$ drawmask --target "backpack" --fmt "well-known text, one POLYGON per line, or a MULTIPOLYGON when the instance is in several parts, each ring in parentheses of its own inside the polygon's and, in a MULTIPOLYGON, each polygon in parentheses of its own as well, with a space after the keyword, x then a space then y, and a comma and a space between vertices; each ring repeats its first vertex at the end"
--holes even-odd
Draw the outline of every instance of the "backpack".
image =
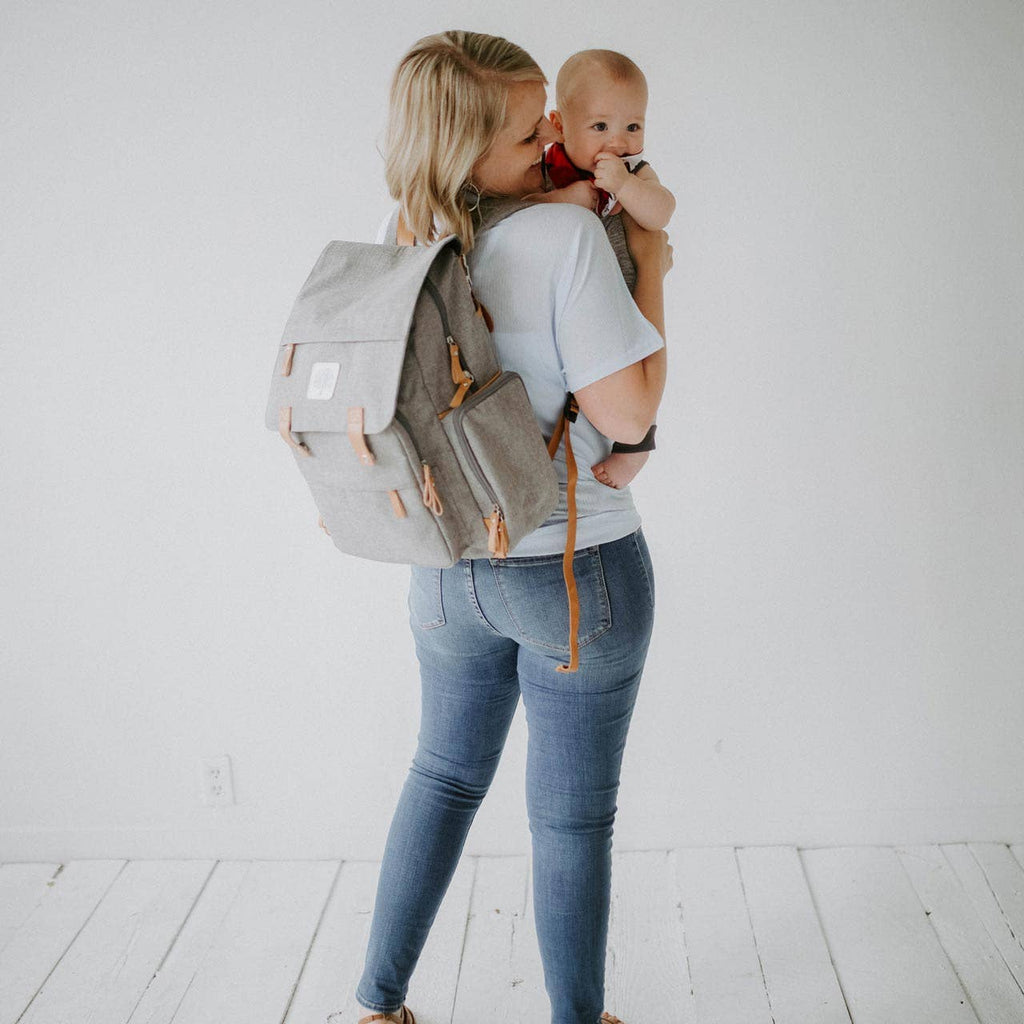
MULTIPOLYGON (((569 477, 568 536, 563 566, 570 611, 569 662, 558 671, 575 672, 578 665, 578 603, 573 572, 576 467, 566 427, 579 410, 571 393, 552 439, 543 437, 520 375, 501 369, 490 333, 491 316, 476 298, 459 238, 452 234, 428 246, 418 245, 399 213, 396 244, 332 241, 324 248, 296 298, 277 353, 266 410, 266 426, 285 440, 311 491, 322 528, 341 552, 372 560, 448 568, 463 558, 506 558, 521 539, 548 519, 558 504, 559 490, 552 459, 564 436, 569 477)), ((477 234, 532 203, 517 200, 487 201, 479 206, 477 234)))

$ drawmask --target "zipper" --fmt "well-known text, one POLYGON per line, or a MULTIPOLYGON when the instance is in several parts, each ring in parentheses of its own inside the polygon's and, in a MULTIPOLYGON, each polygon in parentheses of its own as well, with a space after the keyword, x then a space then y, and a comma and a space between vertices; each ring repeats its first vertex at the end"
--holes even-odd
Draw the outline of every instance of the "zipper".
MULTIPOLYGON (((415 443, 412 436, 411 426, 405 416, 400 412, 396 408, 394 416, 395 420, 403 430, 405 434, 405 440, 409 448, 412 452, 417 466, 422 466, 422 461, 415 443)), ((417 483, 419 483, 418 476, 417 483)))
MULTIPOLYGON (((493 509, 491 516, 487 517, 489 550, 499 557, 506 557, 508 548, 508 535, 503 511, 495 491, 486 477, 474 453, 462 426, 462 416, 456 416, 453 421, 460 446, 478 481, 492 503, 493 509)), ((465 399, 459 406, 455 406, 451 411, 465 412, 479 400, 491 394, 509 380, 519 375, 510 371, 506 374, 500 373, 493 380, 493 388, 490 382, 465 399)), ((456 345, 452 335, 444 301, 439 291, 429 277, 424 277, 424 286, 438 310, 449 348, 456 345)), ((463 259, 463 265, 469 280, 468 267, 463 259)), ((472 375, 465 371, 471 385, 473 381, 472 375)))
POLYGON ((445 304, 441 295, 435 284, 428 277, 424 277, 424 285, 438 310, 446 337, 449 342, 452 342, 452 334, 445 304))
POLYGON ((423 500, 423 504, 433 512, 435 516, 443 515, 443 506, 431 476, 429 464, 423 461, 413 440, 411 426, 405 416, 396 407, 394 419, 405 432, 409 447, 415 454, 415 459, 419 467, 419 472, 422 476, 422 483, 420 483, 420 477, 416 475, 416 482, 423 500))
POLYGON ((499 500, 490 483, 485 476, 465 433, 462 423, 464 414, 483 398, 488 397, 507 382, 519 376, 512 371, 504 371, 490 388, 482 388, 466 399, 460 408, 454 411, 463 415, 457 415, 453 419, 454 426, 461 448, 482 487, 486 492, 494 508, 500 519, 504 519, 499 500))
POLYGON ((455 408, 459 406, 470 388, 475 382, 474 375, 466 369, 461 356, 459 347, 452 334, 445 304, 438 289, 427 276, 424 280, 424 285, 439 313, 449 349, 452 371, 452 381, 456 386, 456 390, 449 408, 455 408))

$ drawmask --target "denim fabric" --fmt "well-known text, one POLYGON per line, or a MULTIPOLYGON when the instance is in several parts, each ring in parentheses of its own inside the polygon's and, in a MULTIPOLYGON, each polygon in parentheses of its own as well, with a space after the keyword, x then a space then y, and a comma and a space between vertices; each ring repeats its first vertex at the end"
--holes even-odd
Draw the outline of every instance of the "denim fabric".
POLYGON ((622 756, 653 625, 655 576, 641 529, 621 539, 576 551, 574 561, 580 603, 579 672, 559 674, 555 668, 568 659, 568 609, 560 555, 464 560, 445 570, 413 567, 408 601, 420 667, 422 708, 418 746, 391 823, 380 872, 364 970, 355 992, 359 1004, 381 1012, 395 1012, 404 1003, 412 973, 461 855, 470 826, 494 776, 521 694, 528 727, 526 790, 532 845, 533 902, 537 935, 554 1024, 597 1024, 604 1007, 604 977, 610 896, 612 837, 622 756))

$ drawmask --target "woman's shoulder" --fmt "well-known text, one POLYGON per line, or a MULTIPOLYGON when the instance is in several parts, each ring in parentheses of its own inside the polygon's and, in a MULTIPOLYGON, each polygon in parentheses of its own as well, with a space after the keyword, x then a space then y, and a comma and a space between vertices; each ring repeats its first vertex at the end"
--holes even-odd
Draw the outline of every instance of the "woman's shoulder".
POLYGON ((548 203, 538 202, 519 211, 506 219, 503 223, 517 221, 524 227, 528 225, 532 230, 557 231, 571 234, 594 228, 601 230, 601 220, 593 213, 576 204, 566 203, 548 203))
POLYGON ((537 203, 508 216, 486 232, 483 238, 494 231, 494 244, 527 248, 534 254, 543 251, 560 253, 563 258, 567 251, 581 250, 595 243, 607 245, 607 235, 599 217, 579 205, 564 203, 537 203))

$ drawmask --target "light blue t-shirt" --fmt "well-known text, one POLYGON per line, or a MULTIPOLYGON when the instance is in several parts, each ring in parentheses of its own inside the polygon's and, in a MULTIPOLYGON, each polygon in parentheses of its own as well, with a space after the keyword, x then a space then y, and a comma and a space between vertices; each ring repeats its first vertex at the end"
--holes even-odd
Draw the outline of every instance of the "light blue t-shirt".
MULTIPOLYGON (((659 350, 665 344, 655 327, 641 314, 626 285, 600 218, 579 206, 568 204, 540 204, 514 213, 479 236, 468 258, 475 294, 494 317, 493 339, 502 367, 521 375, 543 434, 550 438, 560 418, 567 391, 576 391, 659 350)), ((576 550, 622 538, 640 527, 640 518, 629 488, 615 489, 598 482, 589 468, 609 455, 613 441, 601 434, 581 413, 569 429, 578 470, 576 550)), ((563 443, 553 459, 560 484, 560 503, 550 518, 510 550, 510 557, 556 554, 564 550, 567 533, 567 472, 563 443)), ((397 217, 397 207, 387 216, 376 237, 379 244, 387 239, 397 217)))

